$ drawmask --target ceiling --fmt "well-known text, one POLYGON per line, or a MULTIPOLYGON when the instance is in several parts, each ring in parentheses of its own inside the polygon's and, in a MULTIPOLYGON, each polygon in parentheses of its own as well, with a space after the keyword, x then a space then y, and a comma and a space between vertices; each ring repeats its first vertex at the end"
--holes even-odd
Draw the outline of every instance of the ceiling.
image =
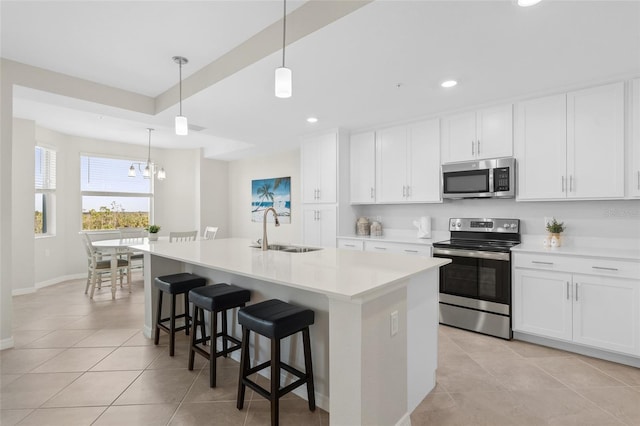
POLYGON ((204 147, 206 157, 228 160, 266 154, 295 147, 303 136, 333 128, 361 130, 507 100, 512 100, 640 75, 640 1, 546 1, 529 8, 519 8, 514 1, 403 1, 399 0, 353 1, 288 1, 286 64, 293 72, 293 97, 280 100, 273 95, 273 72, 282 62, 282 1, 40 1, 1 1, 1 57, 154 98, 157 113, 145 114, 21 87, 14 90, 14 116, 35 120, 40 125, 66 134, 144 145, 147 141, 146 127, 155 127, 153 147, 176 148, 204 147), (178 113, 178 66, 170 59, 179 54, 190 60, 183 68, 183 111, 191 124, 205 128, 180 137, 173 134, 173 119, 178 113), (453 89, 443 89, 439 83, 451 77, 460 83, 453 89), (306 123, 307 116, 318 116, 318 124, 306 123))

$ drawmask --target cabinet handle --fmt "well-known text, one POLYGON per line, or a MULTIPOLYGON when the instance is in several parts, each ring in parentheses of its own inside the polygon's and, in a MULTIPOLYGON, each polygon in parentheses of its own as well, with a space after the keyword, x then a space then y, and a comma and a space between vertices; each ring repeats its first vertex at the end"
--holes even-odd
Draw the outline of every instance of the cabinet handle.
POLYGON ((418 250, 414 250, 406 249, 403 251, 410 253, 418 253, 418 250))
POLYGON ((408 199, 411 195, 411 187, 407 185, 407 197, 408 199))
POLYGON ((566 296, 567 300, 570 300, 570 284, 567 280, 566 285, 566 296))
POLYGON ((564 194, 565 190, 565 177, 563 174, 562 179, 562 191, 564 194))
POLYGON ((579 300, 578 295, 579 283, 576 283, 575 286, 575 301, 578 301, 579 300))
POLYGON ((573 192, 573 177, 574 176, 570 175, 569 184, 569 192, 573 192))
POLYGON ((344 244, 345 247, 355 247, 355 245, 353 244, 344 244))
POLYGON ((477 143, 477 154, 480 155, 480 140, 478 140, 477 143))
POLYGON ((618 271, 618 268, 605 267, 593 266, 592 265, 592 269, 600 270, 613 271, 618 271))
POLYGON ((471 142, 472 152, 472 156, 475 156, 475 146, 474 146, 475 144, 473 140, 471 142))
POLYGON ((638 171, 637 174, 637 189, 640 190, 640 171, 638 171))
POLYGON ((553 262, 536 261, 531 261, 531 263, 536 264, 549 265, 553 265, 553 262))
POLYGON ((320 194, 320 189, 317 189, 317 198, 319 201, 321 197, 320 194))
POLYGON ((374 248, 378 250, 385 250, 388 248, 383 247, 379 247, 375 246, 374 248))
POLYGON ((403 198, 407 197, 406 196, 406 187, 407 186, 403 185, 403 198))
POLYGON ((321 216, 320 213, 321 213, 318 209, 317 214, 317 220, 319 221, 321 220, 321 216))
POLYGON ((371 199, 374 199, 375 193, 375 191, 374 187, 371 187, 370 194, 371 192, 371 199))

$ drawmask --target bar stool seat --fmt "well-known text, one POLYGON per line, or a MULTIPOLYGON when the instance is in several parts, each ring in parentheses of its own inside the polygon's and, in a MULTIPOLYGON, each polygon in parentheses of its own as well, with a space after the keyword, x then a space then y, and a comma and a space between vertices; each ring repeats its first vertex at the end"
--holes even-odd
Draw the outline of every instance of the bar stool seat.
POLYGON ((189 300, 194 306, 188 365, 189 370, 194 370, 195 352, 208 359, 210 363, 210 387, 216 387, 216 359, 221 356, 226 357, 228 353, 240 349, 242 342, 229 334, 227 323, 227 310, 242 307, 250 300, 250 291, 237 286, 223 283, 195 288, 189 292, 189 300), (208 311, 210 318, 210 336, 206 336, 205 327, 204 311, 208 311), (221 313, 222 325, 221 332, 217 332, 217 313, 221 313), (222 337, 222 351, 217 351, 217 337, 222 337), (197 338, 196 329, 199 324, 201 328, 201 337, 197 338), (207 341, 211 341, 210 347, 208 351, 204 349, 207 341), (229 342, 233 343, 232 347, 228 347, 229 342))
POLYGON ((313 372, 312 367, 309 326, 314 323, 314 311, 287 303, 277 299, 271 299, 242 308, 238 313, 238 321, 242 328, 240 374, 238 386, 237 409, 243 409, 245 389, 248 386, 262 396, 270 400, 271 404, 271 425, 276 426, 279 422, 279 398, 303 384, 307 385, 309 409, 315 411, 315 402, 313 372), (298 332, 302 332, 305 364, 305 373, 281 361, 280 352, 280 340, 298 332), (271 339, 271 359, 250 369, 250 349, 249 344, 250 330, 271 339), (271 381, 270 392, 263 388, 249 378, 249 376, 267 367, 271 368, 271 381), (280 387, 280 372, 282 368, 299 378, 283 388, 280 387))
POLYGON ((190 273, 179 273, 157 277, 154 281, 154 285, 158 290, 158 302, 156 316, 154 343, 156 346, 159 342, 160 329, 170 335, 170 356, 174 356, 175 348, 175 333, 184 329, 187 336, 189 333, 190 322, 188 293, 192 289, 206 285, 206 279, 190 273), (162 318, 162 309, 163 293, 172 294, 170 316, 166 318, 162 318), (176 316, 176 296, 179 294, 184 294, 184 305, 185 313, 176 316), (176 327, 176 319, 185 318, 184 326, 176 327), (169 327, 164 323, 169 322, 169 327))

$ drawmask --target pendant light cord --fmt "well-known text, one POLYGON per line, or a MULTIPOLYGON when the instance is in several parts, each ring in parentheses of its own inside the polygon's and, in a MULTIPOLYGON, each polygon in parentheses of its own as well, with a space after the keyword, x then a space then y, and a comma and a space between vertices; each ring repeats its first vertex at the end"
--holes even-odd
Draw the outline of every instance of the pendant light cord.
POLYGON ((286 32, 286 0, 284 0, 283 24, 283 46, 282 53, 283 51, 282 64, 283 69, 285 66, 285 52, 286 32))
POLYGON ((182 72, 181 74, 182 66, 182 60, 180 60, 179 63, 179 94, 180 104, 179 102, 180 108, 180 116, 182 116, 182 72))
POLYGON ((147 165, 149 166, 151 162, 150 161, 150 153, 151 137, 151 133, 152 129, 150 128, 148 128, 148 158, 147 165))

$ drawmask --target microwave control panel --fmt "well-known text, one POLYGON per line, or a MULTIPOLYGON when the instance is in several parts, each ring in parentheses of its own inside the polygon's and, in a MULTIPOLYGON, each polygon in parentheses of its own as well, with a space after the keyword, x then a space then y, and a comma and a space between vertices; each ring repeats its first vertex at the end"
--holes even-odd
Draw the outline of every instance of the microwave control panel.
POLYGON ((510 167, 502 167, 500 168, 496 168, 493 170, 494 174, 494 191, 497 192, 510 191, 510 167))

